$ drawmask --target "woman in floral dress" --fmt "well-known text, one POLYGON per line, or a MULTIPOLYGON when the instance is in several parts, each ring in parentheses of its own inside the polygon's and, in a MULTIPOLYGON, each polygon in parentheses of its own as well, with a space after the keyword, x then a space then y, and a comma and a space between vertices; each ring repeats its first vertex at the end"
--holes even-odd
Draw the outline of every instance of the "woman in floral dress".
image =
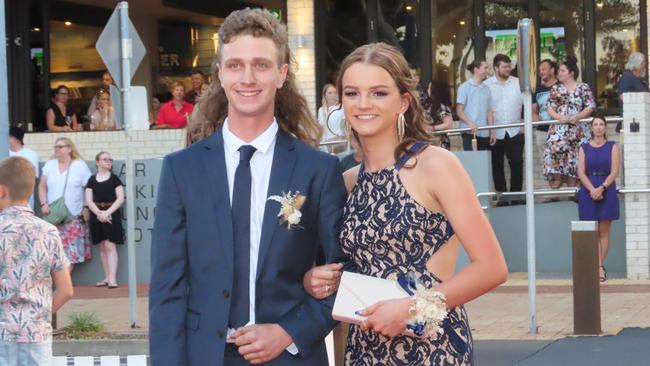
POLYGON ((84 207, 84 190, 91 173, 88 167, 81 157, 73 142, 68 137, 60 137, 55 140, 54 148, 55 158, 46 162, 42 169, 38 192, 41 205, 41 213, 46 216, 50 210, 49 205, 59 198, 64 197, 65 205, 73 217, 71 221, 59 223, 56 227, 59 231, 64 250, 71 264, 69 268, 71 272, 75 264, 82 263, 92 258, 91 254, 90 237, 83 216, 88 216, 88 209, 84 207))
POLYGON ((590 137, 589 123, 579 121, 588 117, 594 112, 596 106, 593 94, 588 84, 577 82, 579 71, 575 57, 567 57, 566 61, 561 64, 558 71, 558 78, 560 82, 552 87, 548 101, 548 111, 552 118, 559 120, 562 124, 555 124, 550 126, 544 154, 544 167, 543 174, 550 183, 551 188, 558 189, 564 181, 570 186, 577 186, 578 182, 577 173, 579 147, 583 143, 588 142, 590 137))

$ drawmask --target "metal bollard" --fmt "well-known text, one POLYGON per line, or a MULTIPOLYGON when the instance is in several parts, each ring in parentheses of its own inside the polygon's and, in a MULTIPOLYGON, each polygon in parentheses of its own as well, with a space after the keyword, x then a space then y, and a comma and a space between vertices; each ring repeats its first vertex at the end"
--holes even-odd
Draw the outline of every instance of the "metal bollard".
POLYGON ((597 221, 572 221, 571 225, 572 231, 572 256, 573 278, 573 292, 574 334, 601 334, 601 326, 600 291, 598 260, 598 246, 597 221))

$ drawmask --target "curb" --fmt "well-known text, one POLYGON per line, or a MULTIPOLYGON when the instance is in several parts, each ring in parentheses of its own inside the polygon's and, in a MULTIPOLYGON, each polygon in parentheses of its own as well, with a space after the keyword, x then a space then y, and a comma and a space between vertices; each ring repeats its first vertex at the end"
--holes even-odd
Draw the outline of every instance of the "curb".
POLYGON ((148 355, 149 351, 149 345, 148 340, 140 339, 100 339, 98 340, 53 340, 52 344, 53 356, 113 356, 117 355, 121 356, 134 355, 148 355))

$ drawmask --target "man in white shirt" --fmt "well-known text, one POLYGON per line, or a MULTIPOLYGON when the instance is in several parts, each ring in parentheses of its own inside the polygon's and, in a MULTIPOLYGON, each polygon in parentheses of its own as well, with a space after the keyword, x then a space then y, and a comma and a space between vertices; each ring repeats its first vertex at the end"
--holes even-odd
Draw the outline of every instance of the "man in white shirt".
MULTIPOLYGON (((497 54, 493 62, 494 75, 485 81, 490 90, 491 98, 490 107, 493 112, 494 126, 521 122, 523 99, 520 89, 518 78, 511 76, 511 60, 507 55, 497 54)), ((524 133, 523 127, 497 128, 494 134, 497 142, 491 147, 492 153, 492 169, 495 191, 500 192, 508 192, 504 170, 504 155, 508 159, 511 173, 510 186, 510 191, 521 191, 523 183, 523 161, 524 133)))
POLYGON ((153 365, 240 366, 262 363, 271 366, 328 366, 324 338, 337 323, 331 318, 336 277, 325 289, 329 297, 319 301, 308 295, 303 287, 303 276, 322 255, 326 263, 339 263, 346 260, 340 249, 338 234, 346 193, 338 158, 315 149, 321 129, 309 111, 305 98, 300 95, 291 69, 287 30, 268 10, 246 9, 234 12, 221 24, 212 89, 217 92, 199 100, 197 109, 203 112, 193 116, 191 130, 194 143, 188 148, 165 157, 161 173, 151 251, 150 312, 150 354, 153 365))
MULTIPOLYGON (((39 175, 39 165, 38 154, 34 151, 28 148, 24 147, 23 138, 24 140, 24 131, 20 127, 14 126, 10 126, 9 133, 9 138, 8 142, 9 148, 9 155, 22 157, 26 159, 34 166, 35 170, 35 176, 38 181, 39 175)), ((34 207, 33 193, 30 197, 29 204, 33 210, 34 207)))

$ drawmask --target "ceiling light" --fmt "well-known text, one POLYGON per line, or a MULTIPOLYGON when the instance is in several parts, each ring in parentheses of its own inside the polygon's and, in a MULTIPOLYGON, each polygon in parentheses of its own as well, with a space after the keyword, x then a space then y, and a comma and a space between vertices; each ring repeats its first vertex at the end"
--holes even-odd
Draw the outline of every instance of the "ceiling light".
POLYGON ((410 11, 414 8, 410 5, 408 5, 405 7, 407 11, 410 11))
POLYGON ((462 20, 458 23, 462 26, 463 26, 467 23, 463 20, 462 20))
POLYGON ((70 26, 73 24, 69 21, 66 21, 64 22, 65 26, 70 26))

